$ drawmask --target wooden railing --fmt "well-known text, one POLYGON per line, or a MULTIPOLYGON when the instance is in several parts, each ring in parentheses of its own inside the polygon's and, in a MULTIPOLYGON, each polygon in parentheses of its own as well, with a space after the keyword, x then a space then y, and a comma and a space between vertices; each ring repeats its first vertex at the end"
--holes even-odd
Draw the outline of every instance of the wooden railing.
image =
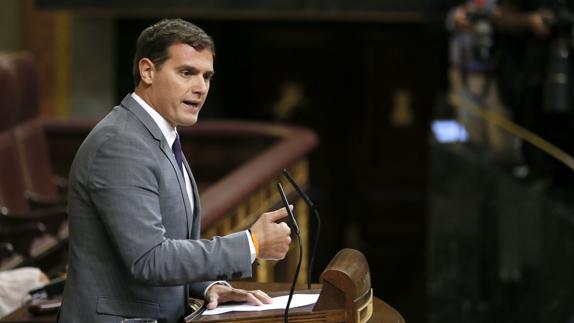
MULTIPOLYGON (((308 229, 309 225, 307 205, 294 193, 293 188, 280 176, 282 168, 288 169, 302 186, 307 186, 309 179, 307 156, 317 143, 316 136, 308 130, 295 127, 273 126, 263 124, 239 122, 206 123, 203 128, 189 128, 190 136, 196 141, 198 136, 222 136, 245 137, 251 140, 255 137, 269 144, 266 148, 256 154, 222 178, 208 187, 202 194, 202 235, 207 238, 217 235, 222 235, 247 228, 264 212, 281 207, 281 200, 276 188, 276 182, 281 181, 295 207, 295 214, 301 230, 302 241, 309 241, 308 229)), ((254 279, 261 282, 288 281, 292 279, 298 259, 298 255, 295 249, 287 255, 287 261, 278 262, 268 261, 260 261, 254 268, 254 279)), ((307 262, 304 257, 299 278, 301 283, 307 282, 307 262)), ((303 248, 304 255, 308 255, 308 248, 305 242, 303 248)), ((182 132, 182 139, 187 134, 182 132)))
MULTIPOLYGON (((293 189, 280 175, 283 168, 288 169, 302 187, 309 185, 309 172, 307 156, 317 144, 317 138, 314 133, 304 128, 289 126, 272 125, 263 123, 228 121, 203 121, 192 127, 178 129, 186 157, 190 163, 199 187, 202 206, 202 238, 210 238, 217 235, 224 235, 247 228, 263 213, 283 206, 276 188, 276 182, 282 182, 291 202, 295 207, 295 214, 300 227, 302 241, 309 241, 308 227, 309 229, 308 210, 302 199, 295 194, 293 189)), ((44 125, 56 174, 66 176, 76 150, 96 121, 92 120, 61 121, 57 120, 45 120, 44 125)), ((285 261, 260 261, 254 267, 254 280, 262 282, 283 282, 292 280, 298 258, 296 244, 292 242, 292 250, 285 261)), ((303 284, 307 279, 306 272, 307 262, 304 256, 298 281, 303 284)), ((303 244, 304 254, 308 255, 306 242, 303 244)))

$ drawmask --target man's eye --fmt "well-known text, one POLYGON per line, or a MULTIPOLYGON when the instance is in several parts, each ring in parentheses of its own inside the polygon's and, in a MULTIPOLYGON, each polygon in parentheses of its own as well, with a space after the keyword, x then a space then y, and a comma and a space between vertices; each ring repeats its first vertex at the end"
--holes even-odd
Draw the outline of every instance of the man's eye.
POLYGON ((189 76, 193 75, 189 72, 191 71, 184 70, 183 72, 182 70, 182 75, 185 76, 189 76))

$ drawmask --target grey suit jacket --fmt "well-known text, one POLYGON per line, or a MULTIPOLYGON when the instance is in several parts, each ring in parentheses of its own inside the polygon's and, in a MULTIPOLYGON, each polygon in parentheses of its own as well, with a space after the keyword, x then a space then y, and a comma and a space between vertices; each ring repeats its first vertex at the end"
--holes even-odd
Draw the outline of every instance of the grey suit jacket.
POLYGON ((177 322, 185 313, 188 291, 192 296, 200 297, 210 280, 249 277, 251 273, 250 251, 246 234, 241 232, 208 240, 198 240, 200 231, 200 204, 195 183, 187 161, 185 165, 193 183, 194 208, 193 213, 187 197, 183 175, 177 165, 170 147, 156 123, 129 94, 92 130, 79 149, 71 167, 68 198, 70 238, 68 272, 59 322, 118 322, 124 317, 144 317, 155 318, 162 322, 177 322))

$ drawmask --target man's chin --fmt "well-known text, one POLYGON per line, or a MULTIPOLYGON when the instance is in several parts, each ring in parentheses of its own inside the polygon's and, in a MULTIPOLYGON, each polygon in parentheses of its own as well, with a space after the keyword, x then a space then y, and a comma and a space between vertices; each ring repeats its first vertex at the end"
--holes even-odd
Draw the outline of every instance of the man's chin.
POLYGON ((179 126, 192 126, 197 123, 198 119, 197 117, 192 117, 194 118, 186 118, 180 121, 178 125, 179 126))

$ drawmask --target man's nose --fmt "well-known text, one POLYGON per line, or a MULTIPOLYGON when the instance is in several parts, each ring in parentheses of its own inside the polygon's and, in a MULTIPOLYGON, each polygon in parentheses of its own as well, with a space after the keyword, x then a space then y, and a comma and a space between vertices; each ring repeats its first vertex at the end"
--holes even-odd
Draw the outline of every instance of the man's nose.
POLYGON ((192 85, 192 90, 194 93, 198 93, 202 94, 206 93, 208 88, 207 81, 203 76, 199 75, 198 76, 194 78, 194 81, 192 85))

